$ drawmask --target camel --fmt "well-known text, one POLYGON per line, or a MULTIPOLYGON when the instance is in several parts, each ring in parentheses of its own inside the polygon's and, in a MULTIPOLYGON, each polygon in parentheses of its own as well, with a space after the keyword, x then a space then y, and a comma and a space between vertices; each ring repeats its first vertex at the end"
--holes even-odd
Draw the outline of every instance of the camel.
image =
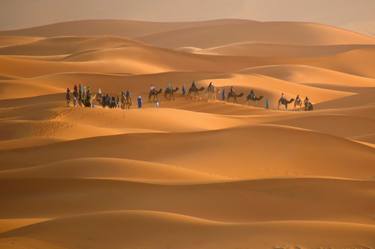
POLYGON ((164 92, 164 97, 168 100, 172 100, 176 99, 174 97, 174 95, 179 89, 178 87, 174 88, 174 89, 170 87, 167 87, 164 92))
POLYGON ((195 84, 195 82, 193 82, 191 87, 190 87, 188 91, 187 96, 191 98, 195 98, 199 97, 199 92, 205 91, 203 90, 206 88, 202 87, 198 88, 195 84))
POLYGON ((263 99, 265 97, 261 96, 257 97, 254 92, 252 89, 247 97, 247 102, 250 103, 248 102, 253 101, 257 104, 257 102, 263 99))
POLYGON ((237 95, 233 89, 232 87, 230 90, 230 91, 227 96, 227 101, 228 101, 233 98, 233 102, 236 103, 238 102, 238 100, 236 100, 244 95, 245 94, 241 93, 237 95))
POLYGON ((163 93, 162 92, 162 89, 156 90, 157 89, 153 89, 151 90, 150 90, 148 98, 149 100, 149 102, 158 102, 159 100, 159 94, 163 93))
POLYGON ((293 98, 288 101, 286 98, 282 97, 281 97, 278 102, 278 109, 280 109, 280 105, 284 105, 286 110, 288 109, 288 105, 294 102, 294 99, 293 98))

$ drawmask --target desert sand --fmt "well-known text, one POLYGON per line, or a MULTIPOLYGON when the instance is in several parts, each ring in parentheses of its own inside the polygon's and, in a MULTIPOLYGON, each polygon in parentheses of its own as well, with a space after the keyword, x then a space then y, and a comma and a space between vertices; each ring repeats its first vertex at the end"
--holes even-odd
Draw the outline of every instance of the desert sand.
POLYGON ((320 24, 291 22, 261 22, 235 19, 198 22, 165 23, 132 21, 95 20, 60 23, 27 29, 0 32, 0 249, 165 249, 172 248, 195 249, 233 249, 237 248, 282 249, 294 248, 307 249, 375 249, 375 37, 320 24), (145 102, 142 110, 134 106, 129 110, 101 108, 66 107, 65 90, 80 83, 116 96, 128 88, 134 97, 143 96, 145 102), (207 87, 210 82, 228 91, 231 86, 246 95, 236 103, 207 99, 207 94, 202 92, 199 99, 188 99, 178 92, 173 102, 161 98, 160 108, 146 101, 150 84, 163 88, 171 84, 176 87, 189 86, 194 79, 199 86, 207 87), (278 109, 277 102, 282 92, 289 98, 309 96, 314 105, 313 112, 278 109), (245 98, 251 89, 269 101, 269 109, 265 108, 265 101, 246 103, 245 98))

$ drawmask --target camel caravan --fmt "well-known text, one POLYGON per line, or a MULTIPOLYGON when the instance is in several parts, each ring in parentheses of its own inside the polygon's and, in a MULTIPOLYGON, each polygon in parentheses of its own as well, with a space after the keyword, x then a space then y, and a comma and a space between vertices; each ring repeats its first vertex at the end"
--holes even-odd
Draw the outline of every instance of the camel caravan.
MULTIPOLYGON (((186 89, 185 86, 180 87, 173 87, 171 83, 164 89, 155 87, 155 86, 151 84, 148 95, 148 102, 153 103, 159 108, 162 95, 166 101, 174 101, 177 95, 184 97, 190 100, 201 100, 205 99, 209 101, 225 101, 233 103, 238 103, 241 98, 245 96, 244 92, 237 93, 233 87, 230 87, 228 94, 225 92, 226 88, 217 88, 212 81, 209 83, 208 87, 198 87, 196 83, 193 81, 190 88, 186 89)), ((104 94, 100 88, 99 88, 97 93, 93 93, 89 87, 82 84, 74 85, 73 92, 67 87, 66 96, 67 106, 71 106, 71 102, 73 99, 73 106, 76 107, 80 106, 85 107, 94 108, 96 104, 105 108, 113 108, 130 109, 133 104, 131 94, 129 90, 123 91, 118 95, 114 96, 109 94, 104 94)), ((290 110, 289 105, 294 104, 294 110, 313 111, 314 108, 312 103, 307 96, 303 102, 298 94, 295 98, 287 99, 284 93, 282 93, 277 105, 279 110, 282 106, 285 110, 290 110)), ((269 109, 271 101, 263 96, 257 96, 254 90, 252 88, 244 100, 248 104, 253 103, 257 106, 264 99, 264 108, 269 109)), ((141 108, 143 103, 142 96, 138 96, 137 101, 138 108, 141 108)))

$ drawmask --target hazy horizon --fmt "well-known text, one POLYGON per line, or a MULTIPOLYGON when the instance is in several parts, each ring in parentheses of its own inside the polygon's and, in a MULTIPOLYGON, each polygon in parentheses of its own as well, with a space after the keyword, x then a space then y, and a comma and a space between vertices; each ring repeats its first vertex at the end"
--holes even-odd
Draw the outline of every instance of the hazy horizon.
POLYGON ((340 27, 368 34, 375 34, 375 0, 332 0, 328 2, 323 0, 286 0, 282 1, 276 0, 208 0, 204 1, 193 0, 188 2, 179 0, 162 0, 151 2, 144 0, 80 0, 76 1, 70 0, 61 1, 53 0, 37 0, 33 1, 19 0, 3 0, 0 9, 0 30, 18 29, 55 23, 68 21, 92 19, 113 19, 169 22, 174 21, 195 21, 232 18, 237 19, 247 19, 259 21, 300 21, 321 23, 340 27))

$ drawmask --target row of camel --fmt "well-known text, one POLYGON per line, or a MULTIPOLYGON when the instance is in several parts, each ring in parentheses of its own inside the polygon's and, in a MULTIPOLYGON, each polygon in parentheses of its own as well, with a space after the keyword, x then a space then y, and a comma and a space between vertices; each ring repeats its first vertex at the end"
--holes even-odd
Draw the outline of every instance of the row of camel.
MULTIPOLYGON (((212 82, 211 82, 207 88, 203 87, 199 87, 193 82, 190 88, 186 91, 183 86, 182 90, 182 94, 191 99, 201 99, 200 93, 204 93, 205 89, 209 100, 216 100, 217 96, 220 94, 220 90, 216 88, 212 82)), ((302 109, 302 100, 297 95, 296 99, 287 99, 282 95, 278 102, 278 109, 280 109, 280 106, 284 106, 286 110, 288 110, 288 106, 293 103, 296 110, 297 108, 302 109)), ((229 102, 238 103, 238 99, 244 96, 244 93, 236 93, 232 86, 226 96, 223 88, 221 91, 222 96, 221 99, 224 100, 224 99, 229 102)), ((159 95, 163 93, 163 89, 151 88, 148 97, 149 102, 159 102, 159 95)), ((166 100, 175 100, 175 94, 181 89, 177 88, 167 87, 164 91, 164 96, 166 100)), ((246 98, 247 103, 254 102, 256 103, 264 98, 264 96, 257 96, 252 89, 246 98)), ((305 110, 308 111, 312 111, 313 107, 312 103, 306 98, 304 102, 305 110)))

